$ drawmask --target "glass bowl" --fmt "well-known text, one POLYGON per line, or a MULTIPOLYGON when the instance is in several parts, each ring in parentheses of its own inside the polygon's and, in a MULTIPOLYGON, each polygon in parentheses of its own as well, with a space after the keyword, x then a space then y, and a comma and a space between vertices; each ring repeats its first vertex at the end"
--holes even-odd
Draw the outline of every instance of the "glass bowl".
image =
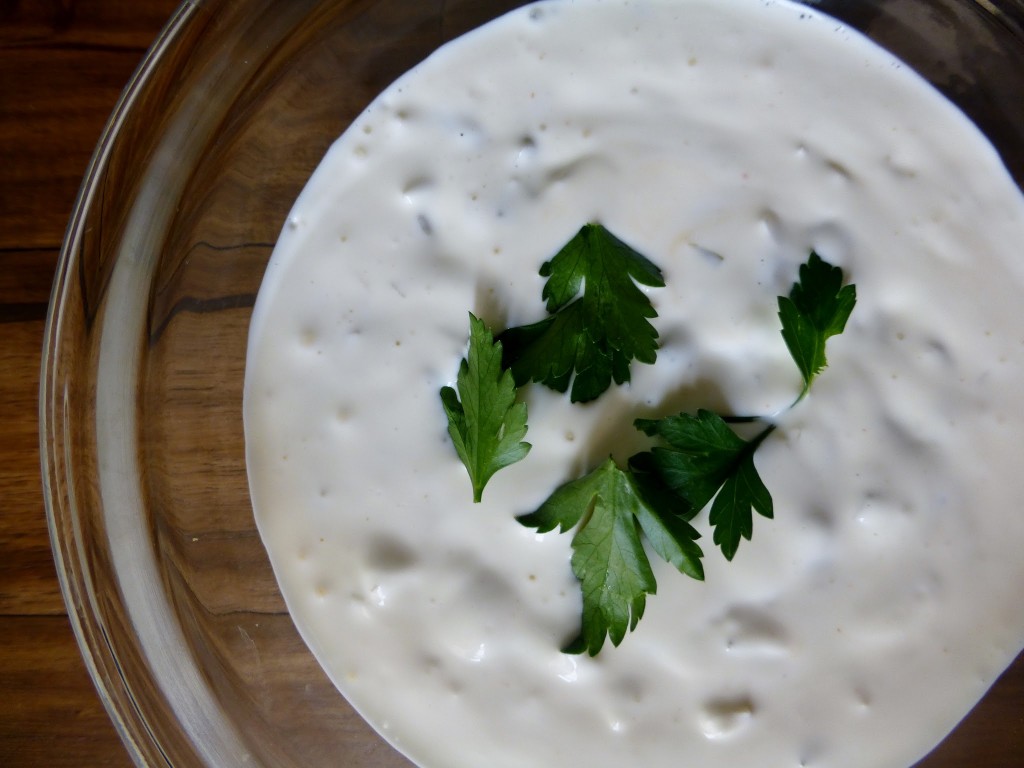
MULTIPOLYGON (((43 474, 53 549, 69 612, 87 667, 130 755, 139 766, 335 766, 393 768, 410 765, 367 726, 334 689, 292 626, 252 519, 244 458, 241 400, 249 317, 266 264, 292 203, 329 145, 380 90, 442 43, 522 3, 516 0, 199 0, 183 3, 151 50, 117 106, 88 170, 64 243, 45 338, 41 411, 43 474)), ((864 32, 918 70, 965 110, 996 144, 1019 185, 1024 183, 1024 3, 1020 0, 806 0, 864 32)), ((1019 765, 1024 757, 1024 663, 1019 659, 962 725, 919 768, 1019 765)))

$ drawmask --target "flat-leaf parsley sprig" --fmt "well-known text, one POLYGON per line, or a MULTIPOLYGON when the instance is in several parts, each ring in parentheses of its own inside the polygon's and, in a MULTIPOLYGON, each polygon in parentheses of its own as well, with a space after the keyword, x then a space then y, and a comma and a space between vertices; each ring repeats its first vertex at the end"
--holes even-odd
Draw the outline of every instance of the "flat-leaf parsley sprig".
POLYGON ((499 337, 504 346, 504 365, 510 368, 519 387, 532 380, 564 393, 574 373, 570 398, 573 403, 594 400, 615 383, 622 384, 630 380, 630 363, 635 360, 652 365, 656 360, 658 332, 648 320, 658 316, 649 298, 638 286, 664 287, 661 269, 598 223, 590 223, 583 226, 574 237, 540 268, 540 275, 548 278, 541 294, 550 316, 536 323, 505 330, 499 337))
MULTIPOLYGON (((690 521, 710 503, 709 523, 714 529, 713 541, 729 561, 735 557, 741 540, 753 538, 753 511, 772 519, 773 500, 754 463, 755 452, 777 428, 771 417, 732 417, 701 409, 658 419, 637 419, 633 426, 663 443, 632 457, 623 469, 610 458, 586 475, 561 485, 534 511, 516 518, 522 524, 542 532, 573 530, 571 567, 581 587, 583 605, 580 632, 563 650, 568 653, 599 653, 607 638, 617 646, 643 617, 647 599, 658 587, 643 543, 682 573, 702 581, 704 574, 699 534, 690 521), (746 440, 731 429, 730 422, 761 423, 762 428, 746 440)), ((526 405, 516 402, 516 387, 533 380, 564 393, 572 380, 571 401, 582 402, 596 398, 614 382, 628 382, 631 361, 655 362, 658 333, 648 321, 657 314, 639 285, 664 286, 661 270, 598 224, 587 224, 540 272, 549 278, 543 292, 551 316, 535 324, 506 330, 495 342, 488 328, 471 314, 470 353, 460 366, 458 398, 451 386, 440 391, 454 444, 470 475, 476 502, 494 472, 526 456, 526 405)), ((844 284, 844 273, 812 251, 787 297, 777 297, 783 339, 804 380, 802 390, 789 407, 800 404, 827 363, 826 340, 843 332, 856 302, 856 286, 844 284)))
POLYGON ((474 502, 480 502, 485 485, 497 471, 525 458, 532 445, 522 441, 527 431, 527 405, 516 401, 516 389, 511 372, 501 367, 502 349, 500 342, 495 343, 491 332, 482 321, 470 313, 470 337, 468 355, 461 362, 457 380, 458 393, 450 386, 442 387, 440 395, 448 420, 448 431, 458 454, 469 474, 473 489, 474 502))
POLYGON ((804 379, 804 386, 798 398, 802 399, 809 391, 812 381, 827 365, 825 346, 828 338, 842 333, 856 303, 856 286, 843 284, 843 274, 841 269, 822 260, 816 252, 812 251, 807 262, 799 268, 799 281, 794 284, 788 297, 778 297, 779 316, 783 326, 782 335, 804 379))
MULTIPOLYGON (((725 417, 703 409, 695 415, 684 413, 657 420, 637 419, 635 426, 649 435, 662 438, 667 445, 652 448, 651 459, 663 481, 696 512, 712 502, 708 521, 714 529, 713 540, 728 560, 733 560, 742 539, 751 540, 753 529, 752 509, 768 519, 774 515, 772 499, 754 464, 754 452, 777 427, 766 418, 746 418, 742 421, 766 423, 763 429, 749 440, 742 439, 730 428, 725 417)), ((825 261, 813 250, 806 263, 799 268, 799 279, 793 285, 788 297, 778 297, 782 336, 803 377, 804 385, 790 409, 806 396, 814 379, 827 365, 825 346, 827 339, 842 332, 856 302, 855 285, 843 285, 843 271, 825 261)))
POLYGON ((754 452, 776 427, 770 423, 752 439, 744 440, 737 435, 720 415, 702 408, 694 415, 684 413, 658 420, 637 419, 634 425, 646 434, 663 438, 669 447, 656 447, 652 450, 653 462, 662 480, 683 499, 690 511, 700 511, 713 499, 708 521, 714 528, 713 542, 721 548, 725 558, 732 561, 742 537, 751 540, 753 524, 751 508, 767 518, 773 518, 772 499, 753 462, 754 452))
POLYGON ((567 653, 589 652, 592 657, 600 650, 607 635, 615 646, 634 628, 644 612, 647 594, 655 594, 656 581, 640 537, 642 529, 658 554, 681 572, 703 580, 702 553, 695 540, 700 536, 687 521, 677 515, 664 492, 651 492, 650 478, 644 479, 621 469, 610 458, 586 476, 562 485, 535 512, 516 518, 524 525, 545 532, 559 527, 562 532, 575 528, 572 544, 572 570, 580 583, 583 597, 583 615, 580 634, 562 650, 567 653))

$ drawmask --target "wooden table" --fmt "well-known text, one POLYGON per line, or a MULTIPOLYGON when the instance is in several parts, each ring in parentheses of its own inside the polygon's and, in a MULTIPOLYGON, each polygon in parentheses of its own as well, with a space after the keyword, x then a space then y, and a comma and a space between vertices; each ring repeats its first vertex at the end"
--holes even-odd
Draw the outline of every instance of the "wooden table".
POLYGON ((65 612, 52 559, 43 506, 38 454, 37 413, 40 355, 47 304, 59 248, 77 190, 96 141, 120 93, 150 43, 177 5, 177 0, 0 0, 0 426, 0 761, 0 765, 61 767, 126 766, 131 764, 85 670, 65 612))
MULTIPOLYGON (((41 342, 51 282, 66 222, 93 146, 124 84, 177 2, 169 0, 0 0, 0 423, 4 432, 0 442, 0 739, 0 766, 63 766, 126 766, 130 763, 86 673, 70 629, 52 561, 43 506, 38 462, 37 403, 41 342)), ((1020 660, 937 756, 926 763, 929 768, 1019 768, 1024 760, 1024 666, 1020 660), (1008 763, 1005 754, 1018 756, 1008 763)))

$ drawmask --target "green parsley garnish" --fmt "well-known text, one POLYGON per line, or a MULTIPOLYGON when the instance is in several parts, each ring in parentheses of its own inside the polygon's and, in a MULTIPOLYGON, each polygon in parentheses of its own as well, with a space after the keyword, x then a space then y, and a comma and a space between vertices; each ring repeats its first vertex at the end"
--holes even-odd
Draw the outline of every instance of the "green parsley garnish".
POLYGON ((541 295, 551 316, 533 324, 509 329, 500 335, 505 350, 504 365, 510 367, 518 387, 533 380, 560 392, 565 392, 574 373, 570 398, 572 402, 586 402, 596 398, 609 388, 613 380, 620 385, 630 380, 629 367, 633 359, 652 365, 656 359, 658 333, 647 319, 658 316, 648 297, 636 286, 664 287, 661 269, 616 237, 601 224, 586 224, 550 261, 541 266, 540 275, 548 278, 541 295))
POLYGON ((583 600, 583 617, 580 635, 563 649, 566 653, 588 652, 592 656, 599 652, 607 636, 617 646, 628 631, 632 631, 643 614, 647 595, 656 592, 656 581, 640 537, 642 528, 659 554, 685 573, 702 579, 701 551, 694 541, 699 535, 686 521, 659 507, 655 499, 647 498, 635 478, 609 459, 588 475, 560 486, 535 512, 516 518, 524 525, 545 532, 558 527, 564 532, 574 527, 571 566, 581 585, 583 600))
POLYGON ((827 263, 812 251, 808 260, 799 270, 799 281, 794 284, 788 297, 778 297, 779 317, 783 324, 782 335, 804 378, 804 387, 798 399, 802 399, 808 392, 812 381, 826 366, 825 345, 828 338, 842 333, 856 302, 856 289, 854 285, 843 286, 843 270, 827 263))
MULTIPOLYGON (((754 511, 769 519, 774 513, 772 497, 753 464, 755 451, 778 427, 769 417, 725 416, 703 409, 659 419, 636 419, 636 428, 665 443, 633 456, 624 470, 610 458, 588 474, 562 485, 535 511, 516 518, 521 524, 542 531, 573 529, 571 567, 581 586, 583 605, 580 633, 563 651, 597 655, 607 638, 616 646, 636 627, 657 584, 641 538, 646 537, 651 549, 681 572, 701 581, 704 577, 697 531, 689 521, 710 503, 709 523, 714 529, 713 541, 731 561, 742 539, 752 539, 754 511), (745 440, 728 423, 761 423, 763 428, 745 440)), ((469 356, 461 364, 457 383, 462 404, 450 386, 440 390, 454 444, 470 475, 476 502, 495 471, 523 458, 531 446, 521 441, 526 432, 526 405, 516 403, 516 387, 534 380, 563 393, 572 379, 572 402, 594 400, 614 382, 628 382, 631 361, 655 363, 658 333, 648 321, 657 313, 637 284, 663 287, 661 270, 598 224, 588 224, 550 261, 543 264, 540 274, 549 278, 542 292, 551 316, 535 324, 506 330, 495 343, 489 330, 472 314, 469 356)), ((843 273, 812 251, 788 297, 778 297, 782 336, 803 378, 803 387, 790 409, 806 397, 815 378, 826 367, 825 342, 844 330, 857 299, 854 285, 843 286, 843 273)))
POLYGON ((510 371, 501 368, 502 348, 500 342, 494 342, 492 334, 483 322, 470 313, 470 337, 468 355, 461 362, 457 379, 458 395, 452 387, 443 387, 439 393, 448 419, 448 430, 457 452, 467 469, 473 486, 474 502, 480 502, 485 485, 497 471, 523 459, 531 448, 529 443, 521 442, 527 431, 527 407, 525 403, 516 403, 516 388, 510 371))
MULTIPOLYGON (((777 427, 770 422, 750 440, 741 439, 720 415, 701 409, 694 415, 684 413, 658 420, 636 420, 635 426, 649 435, 661 437, 669 447, 654 447, 650 459, 664 482, 696 512, 713 500, 708 521, 714 528, 713 540, 728 560, 732 560, 742 539, 751 540, 753 529, 752 509, 770 520, 774 513, 772 499, 753 462, 754 452, 777 427)), ((842 332, 856 302, 856 286, 843 286, 843 270, 827 263, 812 251, 807 262, 799 268, 799 280, 792 286, 789 297, 778 297, 783 338, 804 379, 804 386, 793 406, 807 395, 813 380, 826 366, 825 346, 828 338, 842 332)), ((758 418, 746 418, 741 421, 765 421, 758 418)))
POLYGON ((685 500, 692 510, 700 511, 714 498, 708 522, 715 528, 713 539, 728 560, 732 560, 742 538, 751 539, 753 526, 751 508, 767 518, 773 518, 773 500, 753 464, 753 454, 764 439, 776 428, 771 424, 749 441, 741 439, 718 414, 702 409, 695 416, 685 413, 659 420, 636 420, 635 426, 649 435, 662 437, 670 447, 655 447, 652 451, 653 462, 664 482, 685 500))

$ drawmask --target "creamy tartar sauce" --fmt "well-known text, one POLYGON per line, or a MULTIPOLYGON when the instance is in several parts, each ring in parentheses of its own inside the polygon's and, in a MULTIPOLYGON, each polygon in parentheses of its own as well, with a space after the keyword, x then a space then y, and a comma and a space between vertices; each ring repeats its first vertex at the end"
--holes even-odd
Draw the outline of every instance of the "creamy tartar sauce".
POLYGON ((703 768, 893 768, 917 761, 960 720, 1023 647, 1024 474, 1018 466, 1024 374, 1024 200, 989 143, 967 119, 908 68, 849 28, 803 5, 759 0, 554 0, 525 7, 442 48, 383 93, 332 147, 292 210, 268 267, 252 322, 245 387, 247 461, 256 519, 291 614, 303 637, 341 692, 397 748, 426 768, 696 767, 703 768), (631 421, 698 409, 779 415, 779 428, 756 454, 757 467, 774 498, 775 520, 760 518, 730 564, 713 545, 705 511, 695 519, 705 554, 706 582, 686 578, 652 554, 658 585, 635 632, 593 658, 558 651, 578 631, 582 599, 569 565, 571 536, 530 530, 514 520, 611 454, 620 462, 650 444, 631 421), (535 384, 525 388, 532 453, 492 478, 479 505, 449 438, 438 389, 452 383, 466 349, 469 310, 498 330, 544 318, 539 267, 589 221, 598 221, 664 269, 666 288, 649 289, 661 342, 657 364, 632 367, 632 382, 583 407, 535 384), (858 303, 809 397, 787 412, 802 383, 779 332, 776 297, 787 292, 812 247, 857 285, 858 303))

